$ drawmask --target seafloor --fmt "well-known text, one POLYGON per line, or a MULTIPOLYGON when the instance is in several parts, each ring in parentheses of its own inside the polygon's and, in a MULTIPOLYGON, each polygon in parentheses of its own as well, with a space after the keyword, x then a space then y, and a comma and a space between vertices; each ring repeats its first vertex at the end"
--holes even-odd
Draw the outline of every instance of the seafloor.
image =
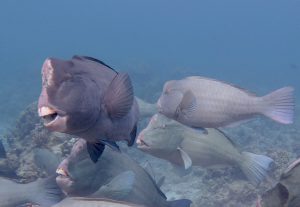
MULTIPOLYGON (((223 129, 237 144, 241 150, 245 150, 256 153, 266 155, 274 159, 275 163, 272 167, 269 179, 258 186, 254 186, 249 183, 239 169, 235 167, 228 167, 209 169, 204 169, 200 167, 193 167, 191 172, 186 175, 179 175, 173 171, 173 167, 167 162, 150 156, 145 154, 134 147, 129 148, 122 144, 122 151, 129 154, 133 158, 143 165, 149 163, 153 171, 152 174, 156 177, 165 176, 165 181, 162 187, 163 191, 170 200, 182 198, 186 198, 193 201, 192 207, 198 207, 202 206, 211 207, 248 207, 255 206, 257 196, 273 185, 276 179, 289 163, 300 155, 300 145, 297 140, 300 133, 300 119, 296 118, 295 123, 291 125, 284 125, 278 124, 266 118, 258 118, 234 128, 229 128, 223 129)), ((33 161, 33 148, 46 148, 50 149, 55 153, 64 157, 68 154, 75 138, 63 134, 50 132, 44 128, 37 114, 36 103, 33 103, 22 112, 14 125, 7 130, 2 137, 5 143, 7 150, 7 159, 0 159, 0 175, 16 179, 21 182, 29 182, 46 175, 40 169, 36 167, 33 161)), ((142 129, 147 124, 147 120, 141 120, 139 128, 142 129)), ((296 114, 300 111, 297 107, 296 114)))

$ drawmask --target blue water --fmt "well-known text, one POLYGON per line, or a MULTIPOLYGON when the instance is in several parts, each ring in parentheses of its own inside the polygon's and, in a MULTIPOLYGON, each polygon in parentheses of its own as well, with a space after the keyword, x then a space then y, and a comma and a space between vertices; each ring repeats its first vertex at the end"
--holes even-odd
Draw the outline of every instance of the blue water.
POLYGON ((290 85, 295 88, 295 98, 300 99, 300 0, 226 0, 191 0, 187 1, 177 0, 153 0, 149 1, 133 0, 93 0, 89 1, 65 0, 40 1, 36 0, 19 1, 15 0, 1 0, 0 5, 0 122, 0 133, 13 122, 22 110, 30 103, 37 100, 41 87, 41 77, 40 72, 43 61, 48 57, 54 57, 68 59, 75 54, 91 56, 100 59, 117 70, 129 72, 132 78, 136 94, 141 97, 151 102, 155 102, 165 81, 192 75, 198 75, 210 77, 233 83, 262 95, 283 86, 290 85))
POLYGON ((0 23, 1 27, 0 40, 0 75, 2 79, 0 83, 1 103, 0 113, 13 116, 27 104, 37 99, 40 88, 40 69, 43 62, 46 57, 70 58, 73 54, 81 54, 97 57, 118 70, 131 71, 138 71, 146 74, 138 78, 147 80, 156 79, 162 79, 162 83, 166 80, 179 76, 176 71, 188 70, 185 75, 203 75, 233 82, 245 88, 259 90, 264 93, 284 85, 293 85, 299 93, 300 85, 299 79, 300 71, 300 14, 300 2, 296 0, 238 1, 239 0, 221 1, 212 0, 200 1, 161 0, 143 1, 136 0, 84 1, 60 1, 56 0, 45 2, 34 0, 25 1, 9 0, 3 0, 0 4, 0 23))

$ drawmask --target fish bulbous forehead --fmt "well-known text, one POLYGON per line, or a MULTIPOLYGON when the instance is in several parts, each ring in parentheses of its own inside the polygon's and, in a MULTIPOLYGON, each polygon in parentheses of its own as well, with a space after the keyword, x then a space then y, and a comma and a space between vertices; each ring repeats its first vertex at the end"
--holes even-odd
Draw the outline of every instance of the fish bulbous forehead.
POLYGON ((42 77, 44 82, 46 80, 48 85, 52 85, 66 78, 71 76, 71 73, 74 65, 72 61, 66 61, 54 58, 47 58, 44 62, 42 68, 42 77))
POLYGON ((150 119, 149 125, 152 127, 159 126, 165 126, 173 124, 173 120, 160 113, 156 114, 150 119))
POLYGON ((75 64, 71 61, 62 60, 55 58, 47 58, 44 62, 43 66, 42 67, 42 71, 45 72, 49 72, 59 70, 65 71, 73 67, 74 65, 75 64))
POLYGON ((174 84, 177 82, 175 80, 172 80, 168 81, 164 84, 163 91, 167 91, 172 89, 174 86, 174 84))

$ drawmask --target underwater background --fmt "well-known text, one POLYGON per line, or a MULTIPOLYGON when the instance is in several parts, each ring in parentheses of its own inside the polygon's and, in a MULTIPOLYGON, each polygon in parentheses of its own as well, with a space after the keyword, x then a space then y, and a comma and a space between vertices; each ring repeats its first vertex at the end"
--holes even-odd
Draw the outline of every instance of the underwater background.
MULTIPOLYGON (((232 83, 261 95, 263 95, 283 86, 294 86, 296 106, 294 125, 281 125, 265 119, 258 119, 233 129, 227 129, 227 133, 232 134, 232 138, 241 148, 265 154, 282 163, 277 169, 277 174, 291 161, 300 155, 299 133, 300 129, 299 111, 300 85, 300 0, 247 0, 243 1, 233 0, 205 0, 201 1, 159 0, 144 1, 138 0, 107 0, 73 1, 1 0, 0 5, 0 126, 0 134, 5 134, 6 130, 14 125, 20 114, 28 105, 37 100, 41 90, 41 66, 47 57, 68 59, 76 54, 94 57, 101 60, 118 71, 125 71, 129 73, 134 86, 135 95, 146 101, 155 103, 160 94, 165 81, 195 75, 210 77, 232 83)), ((194 173, 183 178, 179 184, 176 175, 168 180, 162 188, 168 198, 187 198, 209 206, 218 206, 222 203, 208 204, 213 198, 214 190, 222 189, 219 184, 213 183, 214 179, 209 183, 202 182, 210 177, 196 179, 203 176, 203 172, 197 168, 194 173), (207 186, 211 187, 208 191, 207 186)), ((158 174, 165 163, 153 157, 146 157, 155 163, 153 167, 158 174)), ((242 206, 231 203, 226 205, 222 206, 242 206)), ((256 198, 252 197, 248 203, 252 203, 256 198)), ((239 195, 235 194, 234 200, 238 200, 239 195)), ((4 145, 9 148, 4 139, 4 145)))

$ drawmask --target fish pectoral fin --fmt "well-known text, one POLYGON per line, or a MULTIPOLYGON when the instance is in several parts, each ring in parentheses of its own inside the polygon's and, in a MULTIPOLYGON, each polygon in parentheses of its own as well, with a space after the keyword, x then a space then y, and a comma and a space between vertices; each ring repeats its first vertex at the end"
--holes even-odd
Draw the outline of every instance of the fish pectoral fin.
POLYGON ((133 129, 130 134, 130 140, 128 142, 128 146, 133 146, 133 145, 135 142, 137 131, 137 125, 136 123, 133 129))
POLYGON ((156 183, 159 188, 164 184, 165 180, 165 176, 163 176, 159 178, 156 182, 156 183))
POLYGON ((177 117, 184 116, 185 120, 186 119, 190 117, 195 113, 196 105, 197 105, 195 95, 189 90, 185 92, 179 105, 176 111, 176 113, 177 117))
POLYGON ((120 148, 119 147, 116 143, 117 142, 112 141, 104 140, 99 141, 103 144, 108 146, 115 151, 116 151, 120 152, 120 148))
POLYGON ((183 149, 179 148, 176 149, 180 152, 180 154, 184 165, 184 169, 186 170, 190 168, 191 168, 192 164, 192 161, 190 157, 183 149))
POLYGON ((122 173, 121 173, 117 176, 113 178, 110 182, 103 186, 97 191, 93 194, 92 193, 91 197, 101 197, 112 198, 117 199, 117 200, 126 198, 131 193, 134 186, 135 180, 135 173, 132 171, 126 171, 122 173))
POLYGON ((105 148, 105 144, 101 143, 93 143, 87 142, 87 149, 91 159, 95 164, 97 162, 99 158, 102 154, 105 148))
POLYGON ((128 74, 124 73, 118 73, 115 77, 110 84, 104 97, 104 101, 107 111, 109 115, 112 119, 117 119, 122 117, 126 115, 130 110, 132 106, 134 99, 133 87, 130 78, 128 74))

